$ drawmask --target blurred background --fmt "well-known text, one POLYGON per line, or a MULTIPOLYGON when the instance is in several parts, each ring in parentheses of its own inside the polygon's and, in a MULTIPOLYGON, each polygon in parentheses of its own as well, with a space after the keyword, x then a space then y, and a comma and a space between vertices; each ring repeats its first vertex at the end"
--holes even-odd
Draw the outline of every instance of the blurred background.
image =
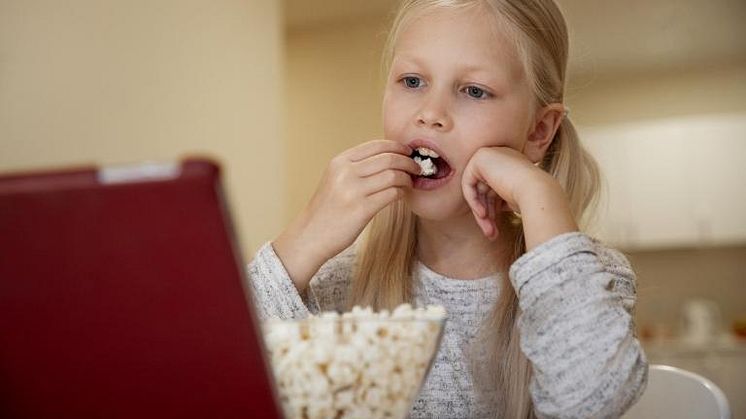
MULTIPOLYGON (((108 164, 152 160, 171 160, 187 154, 206 154, 220 159, 226 167, 228 190, 247 258, 304 207, 330 157, 360 142, 381 137, 381 52, 395 0, 160 0, 156 1, 72 0, 0 0, 0 171, 89 163, 108 164)), ((678 365, 707 375, 729 394, 737 418, 746 416, 746 385, 746 119, 746 3, 742 0, 630 0, 623 2, 588 0, 558 0, 570 27, 571 53, 566 101, 584 143, 600 162, 606 182, 598 217, 590 232, 626 252, 639 275, 636 325, 652 361, 678 365)))
POLYGON ((263 241, 275 235, 282 224, 286 200, 282 126, 284 35, 282 5, 273 0, 230 1, 226 0, 69 0, 0 0, 0 171, 88 164, 123 164, 145 160, 170 161, 192 154, 207 155, 222 161, 226 172, 228 192, 247 255, 263 241))

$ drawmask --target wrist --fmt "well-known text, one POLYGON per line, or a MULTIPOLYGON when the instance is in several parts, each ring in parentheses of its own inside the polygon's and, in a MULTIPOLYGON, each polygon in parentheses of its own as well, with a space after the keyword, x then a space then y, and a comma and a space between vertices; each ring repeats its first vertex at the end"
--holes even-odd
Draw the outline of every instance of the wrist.
POLYGON ((532 206, 540 206, 551 200, 552 201, 559 199, 566 199, 562 188, 558 181, 546 172, 538 168, 533 171, 533 176, 527 176, 524 181, 518 187, 514 195, 515 203, 520 214, 522 214, 532 206))
POLYGON ((307 287, 308 283, 313 276, 328 258, 324 256, 317 243, 312 238, 310 233, 301 220, 296 220, 273 241, 272 244, 274 250, 297 289, 302 292, 307 287))
POLYGON ((522 218, 527 251, 561 234, 579 230, 573 215, 566 195, 559 182, 547 174, 548 179, 540 180, 521 190, 521 196, 518 202, 519 210, 522 218))

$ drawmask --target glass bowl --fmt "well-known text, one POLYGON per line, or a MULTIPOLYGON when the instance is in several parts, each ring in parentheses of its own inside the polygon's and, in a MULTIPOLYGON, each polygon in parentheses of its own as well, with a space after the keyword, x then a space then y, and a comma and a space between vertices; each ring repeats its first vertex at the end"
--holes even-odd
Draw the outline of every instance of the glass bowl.
POLYGON ((405 418, 422 386, 440 344, 446 312, 442 307, 432 306, 414 309, 406 303, 390 313, 386 311, 375 313, 368 309, 355 308, 346 314, 326 313, 301 320, 284 320, 270 319, 263 324, 265 340, 283 410, 287 418, 405 418))

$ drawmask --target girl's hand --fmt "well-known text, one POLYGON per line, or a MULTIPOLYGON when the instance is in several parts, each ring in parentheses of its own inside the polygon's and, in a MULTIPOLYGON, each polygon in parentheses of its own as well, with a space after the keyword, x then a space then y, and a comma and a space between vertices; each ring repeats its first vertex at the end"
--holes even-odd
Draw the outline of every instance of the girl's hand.
POLYGON ((299 216, 273 243, 273 247, 299 290, 305 289, 307 283, 323 263, 352 244, 368 222, 383 208, 402 197, 405 189, 413 186, 410 174, 419 175, 421 168, 409 156, 412 151, 408 146, 387 140, 378 140, 365 143, 348 150, 333 158, 328 166, 316 191, 309 203, 299 216))
POLYGON ((562 189, 558 182, 546 172, 535 166, 525 155, 509 147, 484 147, 476 151, 467 164, 462 179, 462 190, 478 224, 486 237, 492 240, 496 239, 499 233, 496 222, 497 213, 501 211, 513 211, 520 214, 523 221, 527 250, 561 233, 577 230, 577 226, 569 209, 569 205, 562 189))

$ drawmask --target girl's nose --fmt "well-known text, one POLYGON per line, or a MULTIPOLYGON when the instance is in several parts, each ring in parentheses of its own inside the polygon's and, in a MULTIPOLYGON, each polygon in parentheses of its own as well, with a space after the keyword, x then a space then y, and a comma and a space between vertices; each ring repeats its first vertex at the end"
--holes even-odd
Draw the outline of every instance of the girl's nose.
POLYGON ((418 126, 431 128, 440 131, 446 131, 451 128, 452 122, 447 109, 447 105, 443 99, 434 97, 430 97, 423 105, 416 117, 416 123, 418 126))

